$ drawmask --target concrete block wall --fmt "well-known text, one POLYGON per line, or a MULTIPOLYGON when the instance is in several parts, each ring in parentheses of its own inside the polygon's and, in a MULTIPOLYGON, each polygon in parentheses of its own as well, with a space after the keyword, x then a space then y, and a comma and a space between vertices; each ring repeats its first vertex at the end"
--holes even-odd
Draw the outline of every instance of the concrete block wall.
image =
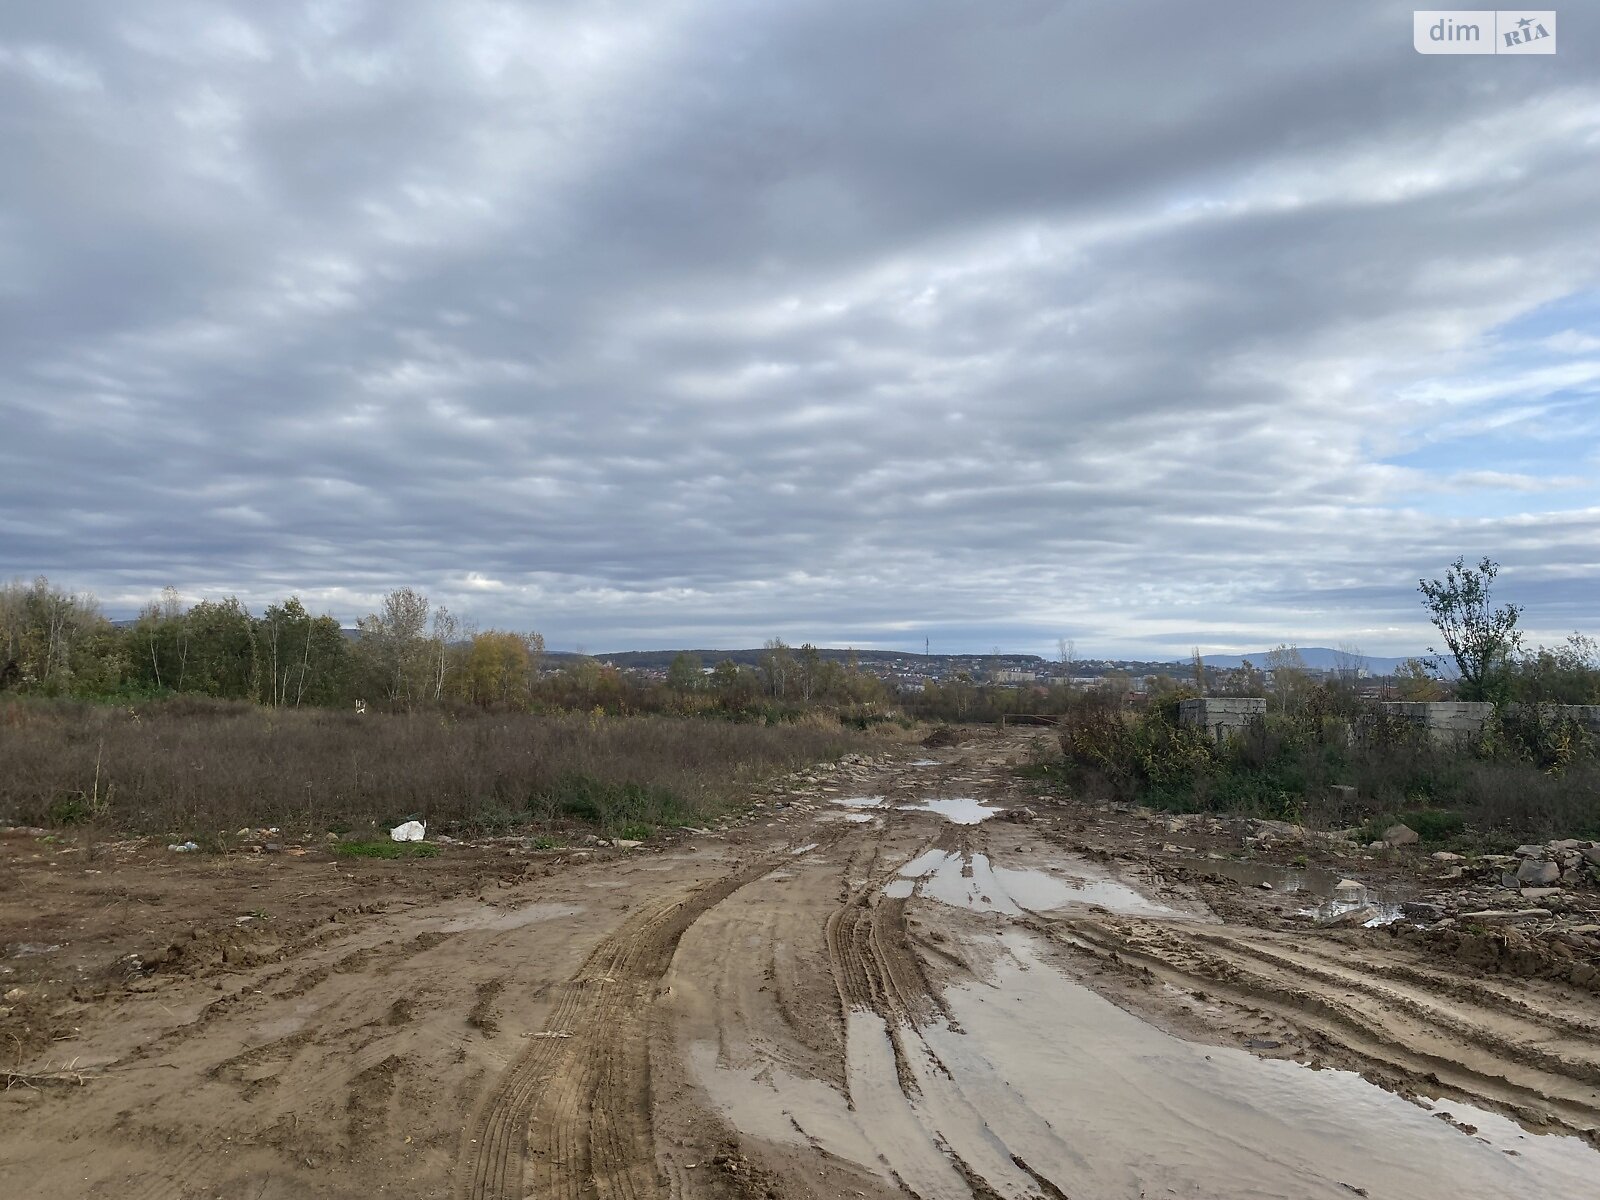
POLYGON ((1180 725, 1206 729, 1218 741, 1243 732, 1256 723, 1264 719, 1267 709, 1266 698, 1242 697, 1202 697, 1180 700, 1178 711, 1180 725))
MULTIPOLYGON (((1591 734, 1600 735, 1600 705, 1561 705, 1557 706, 1548 706, 1547 713, 1555 717, 1573 720, 1591 734)), ((1514 705, 1510 708, 1514 711, 1522 706, 1514 705)))
POLYGON ((1383 702, 1382 707, 1387 714, 1409 721, 1424 730, 1435 740, 1443 742, 1475 739, 1481 736, 1486 725, 1494 717, 1495 705, 1484 702, 1447 701, 1443 702, 1383 702))
MULTIPOLYGON (((1467 742, 1478 739, 1495 713, 1495 705, 1485 702, 1446 701, 1442 702, 1394 702, 1382 702, 1381 707, 1386 713, 1411 723, 1440 743, 1467 742)), ((1179 724, 1207 729, 1217 740, 1242 732, 1267 715, 1266 698, 1204 697, 1179 701, 1179 724)), ((1574 720, 1590 733, 1600 736, 1600 705, 1550 705, 1544 709, 1549 718, 1574 720)), ((1510 705, 1507 712, 1515 716, 1520 706, 1510 705)))
MULTIPOLYGON (((1494 705, 1489 703, 1457 702, 1385 702, 1382 706, 1386 712, 1414 723, 1439 741, 1470 740, 1480 737, 1494 714, 1494 705)), ((1543 708, 1548 718, 1574 720, 1589 732, 1600 736, 1600 705, 1550 705, 1543 708)), ((1523 706, 1514 704, 1506 707, 1508 715, 1515 717, 1523 706)))

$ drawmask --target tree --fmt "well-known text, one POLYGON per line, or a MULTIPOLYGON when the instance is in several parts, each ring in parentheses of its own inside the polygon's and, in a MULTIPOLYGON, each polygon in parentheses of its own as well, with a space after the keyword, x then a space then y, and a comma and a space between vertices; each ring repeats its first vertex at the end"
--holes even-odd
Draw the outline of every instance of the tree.
POLYGON ((1334 648, 1333 665, 1335 674, 1339 682, 1349 688, 1354 688, 1359 681, 1366 666, 1366 660, 1359 646, 1349 642, 1341 642, 1334 648))
POLYGON ((433 612, 429 652, 429 680, 431 685, 432 699, 436 702, 442 699, 460 631, 460 622, 442 603, 433 612))
POLYGON ((749 667, 742 667, 729 658, 717 663, 711 674, 711 681, 722 705, 729 710, 741 709, 753 703, 762 690, 761 678, 749 667))
POLYGON ((463 670, 468 697, 481 706, 495 703, 526 705, 531 702, 537 675, 537 661, 543 650, 543 640, 540 636, 490 630, 474 635, 463 670))
POLYGON ((426 596, 408 586, 386 593, 381 612, 369 614, 358 621, 360 639, 357 649, 366 684, 376 689, 393 703, 414 704, 431 694, 438 673, 432 645, 427 635, 429 604, 426 596))
POLYGON ((326 705, 343 702, 347 678, 349 644, 334 618, 326 615, 313 618, 296 596, 267 607, 257 626, 260 691, 260 702, 275 706, 326 705))
POLYGON ((17 580, 0 590, 0 687, 59 693, 95 694, 117 686, 127 665, 118 639, 92 596, 68 593, 41 575, 28 584, 17 580))
POLYGON ((170 585, 163 589, 161 598, 148 604, 141 610, 132 635, 135 671, 157 689, 184 690, 187 679, 189 648, 187 612, 176 589, 170 585))
POLYGON ((234 596, 218 601, 201 601, 191 607, 185 617, 189 653, 185 681, 187 689, 222 698, 246 698, 258 694, 259 665, 257 656, 256 625, 247 608, 234 596))
POLYGON ((1535 652, 1522 656, 1516 664, 1515 695, 1518 700, 1529 703, 1580 704, 1600 704, 1600 643, 1575 631, 1563 644, 1554 648, 1540 646, 1535 652))
POLYGON ((765 642, 765 652, 760 659, 759 670, 767 690, 773 697, 781 700, 786 697, 794 669, 794 660, 790 648, 778 637, 765 642))
POLYGON ((1428 663, 1421 659, 1412 657, 1406 660, 1394 672, 1395 687, 1399 698, 1404 701, 1432 702, 1442 699, 1444 694, 1428 663))
POLYGON ((297 597, 291 596, 287 601, 267 606, 256 627, 260 658, 261 702, 274 706, 298 705, 303 697, 305 678, 309 667, 311 618, 297 597))
POLYGON ((1076 656, 1075 641, 1070 638, 1058 638, 1058 659, 1064 686, 1061 697, 1061 705, 1063 713, 1070 712, 1076 656))
POLYGON ((795 677, 801 700, 809 704, 817 694, 823 681, 822 662, 818 649, 808 641, 800 649, 796 664, 795 677))
POLYGON ((1273 690, 1279 699, 1281 711, 1287 712, 1291 706, 1297 707, 1310 686, 1309 669, 1298 649, 1281 644, 1266 655, 1266 668, 1272 677, 1273 690))
MULTIPOLYGON (((1459 677, 1458 694, 1462 700, 1500 702, 1508 698, 1510 686, 1510 660, 1521 639, 1516 627, 1522 609, 1511 604, 1491 608, 1491 591, 1499 566, 1485 556, 1475 568, 1466 565, 1464 557, 1457 557, 1442 580, 1419 579, 1423 603, 1455 663, 1459 677)), ((1439 669, 1439 653, 1430 647, 1434 668, 1439 669)))
POLYGON ((700 657, 686 652, 680 652, 674 658, 669 667, 667 681, 668 686, 675 691, 684 692, 699 690, 703 685, 705 678, 700 657))

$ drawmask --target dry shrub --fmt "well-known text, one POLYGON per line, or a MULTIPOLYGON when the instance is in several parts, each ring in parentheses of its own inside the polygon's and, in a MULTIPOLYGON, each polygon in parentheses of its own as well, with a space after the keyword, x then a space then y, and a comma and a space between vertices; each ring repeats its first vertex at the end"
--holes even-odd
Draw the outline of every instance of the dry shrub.
POLYGON ((338 830, 420 816, 438 829, 479 830, 536 819, 583 815, 604 822, 701 822, 740 798, 758 778, 866 746, 866 739, 832 724, 770 726, 668 717, 445 713, 387 714, 262 708, 249 703, 184 698, 129 708, 66 702, 25 702, 0 707, 0 823, 65 824, 93 817, 104 828, 195 833, 273 824, 289 829, 338 830))

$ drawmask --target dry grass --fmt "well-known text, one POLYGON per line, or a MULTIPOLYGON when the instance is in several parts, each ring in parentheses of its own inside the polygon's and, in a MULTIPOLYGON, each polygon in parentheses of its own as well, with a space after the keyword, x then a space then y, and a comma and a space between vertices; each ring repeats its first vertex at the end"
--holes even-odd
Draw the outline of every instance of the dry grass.
POLYGON ((344 831, 413 818, 430 821, 430 832, 477 831, 577 816, 608 826, 701 823, 743 797, 760 778, 867 745, 867 740, 835 725, 765 726, 680 718, 513 714, 357 714, 322 710, 273 710, 242 703, 179 699, 131 708, 69 703, 14 703, 0 707, 0 823, 91 826, 102 836, 116 829, 210 837, 245 826, 344 831))

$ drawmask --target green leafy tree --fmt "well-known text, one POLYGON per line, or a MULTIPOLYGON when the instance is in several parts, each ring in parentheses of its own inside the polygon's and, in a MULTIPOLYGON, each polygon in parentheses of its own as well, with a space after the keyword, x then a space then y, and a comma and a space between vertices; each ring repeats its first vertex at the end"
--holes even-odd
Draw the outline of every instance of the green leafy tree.
POLYGON ((170 586, 164 588, 160 598, 144 606, 129 636, 130 659, 138 681, 147 687, 159 690, 183 691, 188 678, 189 648, 187 612, 176 589, 170 586))
POLYGON ((248 698, 257 695, 259 676, 255 623, 246 607, 234 596, 218 601, 201 601, 190 608, 186 616, 189 656, 185 690, 226 698, 248 698))
POLYGON ((90 694, 116 685, 121 648, 92 596, 67 592, 41 575, 28 583, 17 581, 0 588, 0 687, 51 694, 90 694))
POLYGON ((297 597, 291 597, 282 603, 268 606, 257 625, 259 701, 272 706, 329 705, 342 703, 347 698, 349 643, 332 616, 312 617, 297 597))
MULTIPOLYGON (((1521 640, 1516 627, 1522 609, 1509 604, 1491 608, 1491 589, 1500 568, 1486 556, 1475 568, 1467 565, 1463 557, 1458 557, 1442 579, 1419 579, 1419 589, 1433 625, 1439 632, 1459 674, 1458 694, 1462 700, 1501 702, 1509 697, 1511 659, 1521 640)), ((1436 669, 1440 653, 1430 647, 1436 669)))
POLYGON ((682 692, 698 691, 703 686, 705 678, 700 657, 686 652, 680 652, 674 658, 669 667, 667 681, 668 686, 675 691, 682 692))
POLYGON ((1514 695, 1520 701, 1537 704, 1600 704, 1600 643, 1575 631, 1559 646, 1552 648, 1540 646, 1536 651, 1520 658, 1515 665, 1514 695))

